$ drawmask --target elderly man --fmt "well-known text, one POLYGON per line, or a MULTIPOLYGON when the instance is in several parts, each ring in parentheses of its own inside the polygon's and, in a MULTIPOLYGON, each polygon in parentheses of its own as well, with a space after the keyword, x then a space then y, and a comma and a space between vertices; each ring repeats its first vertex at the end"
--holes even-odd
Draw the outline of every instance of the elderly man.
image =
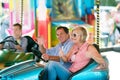
MULTIPOLYGON (((60 60, 59 53, 59 49, 62 48, 64 53, 67 54, 69 50, 72 46, 73 44, 69 38, 70 36, 69 37, 69 32, 68 28, 63 26, 59 26, 56 30, 56 35, 59 41, 59 45, 58 43, 56 46, 49 49, 47 49, 42 45, 44 44, 43 40, 44 42, 43 38, 39 37, 38 38, 38 42, 40 49, 40 51, 44 54, 42 56, 45 60, 49 60, 58 61, 66 68, 70 68, 68 67, 72 64, 68 62, 63 62, 61 58, 60 60)), ((46 74, 47 75, 47 71, 46 73, 45 75, 44 73, 44 80, 48 79, 47 78, 46 74)), ((46 71, 48 70, 49 67, 47 66, 45 67, 46 71)), ((49 62, 52 63, 52 61, 49 62)), ((49 63, 48 64, 49 66, 49 63)))

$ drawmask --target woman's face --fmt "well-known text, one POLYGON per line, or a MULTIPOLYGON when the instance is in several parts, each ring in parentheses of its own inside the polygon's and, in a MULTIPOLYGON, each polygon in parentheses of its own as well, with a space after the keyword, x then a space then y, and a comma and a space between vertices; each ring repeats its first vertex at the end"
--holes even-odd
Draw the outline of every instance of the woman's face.
POLYGON ((73 33, 72 31, 70 38, 71 36, 71 40, 75 43, 79 43, 81 39, 80 34, 78 30, 73 30, 73 33))

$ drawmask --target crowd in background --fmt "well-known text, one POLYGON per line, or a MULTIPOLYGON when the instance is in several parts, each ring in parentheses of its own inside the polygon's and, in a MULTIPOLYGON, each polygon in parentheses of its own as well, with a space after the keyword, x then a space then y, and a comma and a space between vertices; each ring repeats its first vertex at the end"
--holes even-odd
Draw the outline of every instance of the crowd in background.
POLYGON ((103 46, 106 47, 111 46, 115 46, 115 45, 120 43, 120 3, 118 3, 118 4, 113 11, 113 9, 107 9, 103 10, 100 14, 100 37, 103 42, 103 46))

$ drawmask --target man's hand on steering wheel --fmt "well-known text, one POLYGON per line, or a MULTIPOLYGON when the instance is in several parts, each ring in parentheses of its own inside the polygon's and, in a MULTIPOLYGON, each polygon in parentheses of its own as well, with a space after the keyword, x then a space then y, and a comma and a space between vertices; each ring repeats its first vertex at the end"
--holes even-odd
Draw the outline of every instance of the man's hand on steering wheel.
POLYGON ((21 50, 22 51, 23 50, 21 46, 19 45, 15 45, 15 47, 17 50, 21 50))
POLYGON ((46 54, 42 54, 42 58, 46 61, 50 60, 49 59, 49 55, 45 53, 46 54))
POLYGON ((3 47, 3 44, 0 44, 0 51, 3 47))
POLYGON ((22 50, 22 47, 15 41, 11 40, 7 40, 7 38, 5 39, 4 40, 0 42, 0 50, 5 49, 10 49, 16 51, 18 48, 18 50, 22 50), (7 43, 5 42, 10 42, 14 44, 15 44, 15 48, 11 48, 12 47, 8 46, 9 48, 3 48, 4 43, 7 43))

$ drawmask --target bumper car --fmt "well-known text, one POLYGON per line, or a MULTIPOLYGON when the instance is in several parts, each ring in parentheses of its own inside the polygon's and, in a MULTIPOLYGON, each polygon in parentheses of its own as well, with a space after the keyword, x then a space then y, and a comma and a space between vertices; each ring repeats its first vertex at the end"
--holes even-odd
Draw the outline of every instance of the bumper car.
MULTIPOLYGON (((69 80, 109 80, 109 73, 108 69, 103 69, 97 70, 96 68, 98 65, 96 62, 91 60, 88 64, 89 65, 86 65, 83 69, 78 71, 71 76, 70 76, 69 80)), ((106 57, 104 55, 103 58, 107 61, 108 61, 106 57)))
MULTIPOLYGON (((24 61, 33 59, 33 54, 31 53, 15 52, 7 49, 3 49, 5 50, 0 50, 0 64, 3 65, 3 69, 4 67, 8 67, 20 62, 23 62, 24 61)), ((2 69, 1 65, 0 68, 2 69)))
MULTIPOLYGON (((31 60, 24 61, 13 65, 4 69, 3 68, 0 72, 0 80, 40 80, 38 76, 39 76, 42 71, 44 70, 43 66, 41 66, 36 65, 36 61, 35 59, 31 59, 31 60)), ((109 69, 103 69, 99 70, 101 69, 97 70, 95 68, 99 65, 93 60, 91 60, 84 68, 71 75, 68 80, 109 80, 109 69)), ((43 61, 43 59, 41 57, 41 52, 33 48, 32 50, 35 56, 36 55, 38 59, 39 57, 40 61, 44 62, 43 61)), ((104 55, 103 57, 106 61, 107 63, 108 61, 108 60, 104 55)), ((40 64, 42 65, 42 63, 40 64)))
MULTIPOLYGON (((28 45, 28 47, 27 47, 29 51, 30 52, 25 53, 26 52, 16 52, 16 49, 15 48, 11 48, 9 45, 8 47, 4 49, 4 47, 1 51, 0 49, 0 69, 4 68, 4 67, 8 67, 14 65, 16 63, 22 62, 28 60, 33 59, 34 56, 32 52, 31 54, 29 47, 29 46, 32 46, 30 45, 28 45), (3 67, 1 68, 1 64, 3 67)), ((10 40, 8 39, 12 37, 13 36, 10 36, 6 37, 2 42, 1 40, 0 44, 3 44, 7 42, 10 42, 16 45, 18 45, 17 41, 10 40)), ((30 42, 33 41, 29 39, 29 42, 32 43, 33 46, 34 43, 30 42)), ((29 37, 27 39, 31 37, 26 36, 24 37, 29 37)))

